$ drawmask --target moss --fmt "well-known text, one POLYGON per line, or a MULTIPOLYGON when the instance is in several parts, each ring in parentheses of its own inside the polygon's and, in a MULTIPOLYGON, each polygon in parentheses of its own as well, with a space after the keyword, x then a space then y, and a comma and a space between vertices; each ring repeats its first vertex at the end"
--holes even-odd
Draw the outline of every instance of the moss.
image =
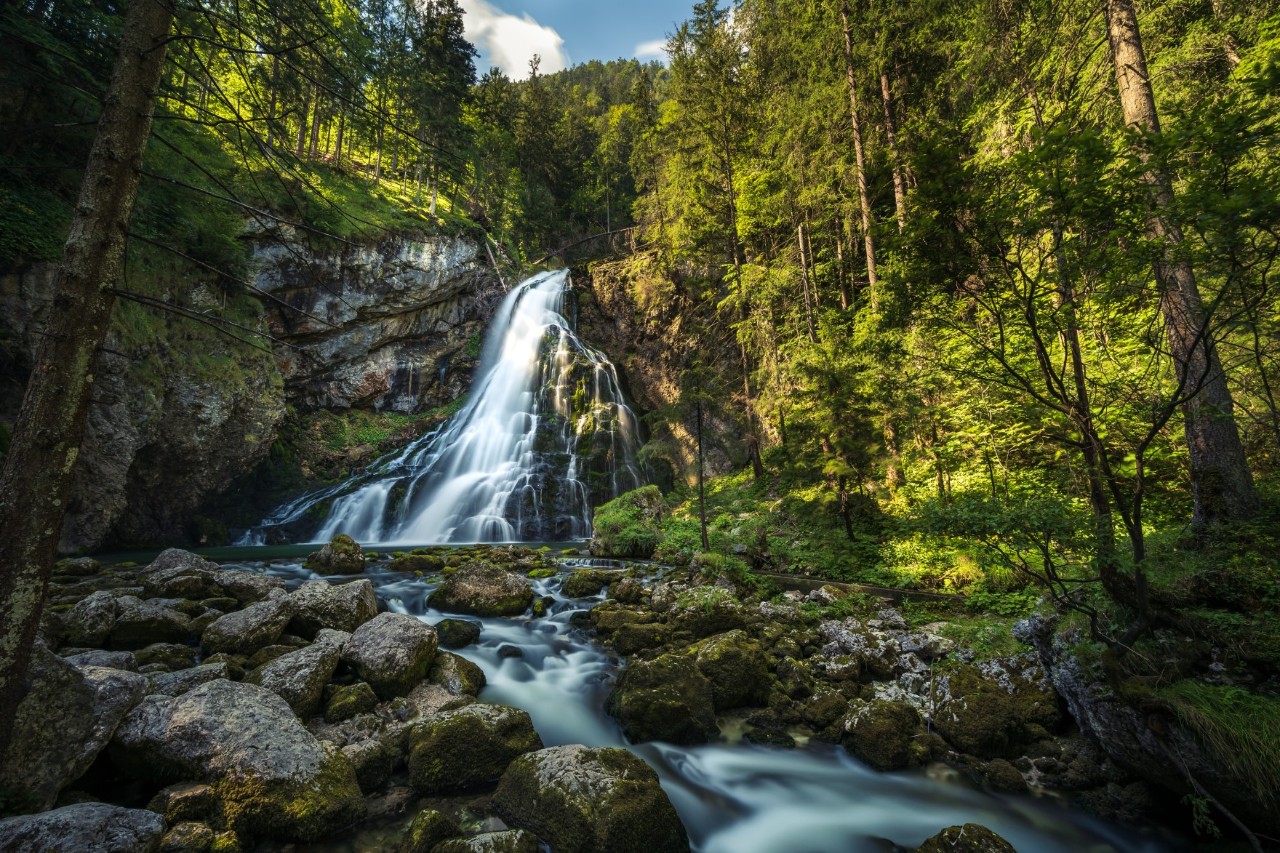
POLYGON ((263 837, 284 840, 317 840, 351 824, 364 816, 365 805, 351 766, 340 754, 331 753, 315 776, 307 782, 289 781, 264 782, 256 779, 227 777, 212 785, 223 805, 227 822, 240 836, 263 837))
POLYGON ((335 686, 327 698, 324 710, 325 721, 332 724, 346 720, 359 714, 372 711, 377 705, 377 697, 371 686, 363 681, 351 685, 335 686))
POLYGON ((399 845, 398 853, 428 853, 443 841, 461 835, 461 830, 453 820, 435 809, 424 809, 415 815, 399 845))
POLYGON ((554 569, 546 568, 544 569, 535 569, 528 572, 527 576, 532 579, 543 579, 555 576, 558 572, 554 569))
POLYGON ((878 770, 885 771, 903 769, 924 763, 929 758, 929 748, 917 738, 922 731, 920 714, 911 706, 903 702, 874 702, 851 711, 842 724, 840 741, 848 751, 878 770))
POLYGON ((572 598, 578 598, 596 595, 616 576, 609 571, 584 569, 575 572, 566 579, 562 588, 563 593, 572 598))
POLYGON ((455 711, 439 715, 414 726, 410 733, 410 779, 415 790, 425 794, 466 789, 498 779, 509 764, 521 754, 543 748, 528 713, 518 709, 491 705, 471 705, 455 711))
POLYGON ((665 512, 661 494, 656 486, 647 486, 627 493, 603 505, 596 511, 593 526, 594 535, 590 551, 597 556, 628 557, 646 559, 651 558, 662 540, 661 519, 665 512))

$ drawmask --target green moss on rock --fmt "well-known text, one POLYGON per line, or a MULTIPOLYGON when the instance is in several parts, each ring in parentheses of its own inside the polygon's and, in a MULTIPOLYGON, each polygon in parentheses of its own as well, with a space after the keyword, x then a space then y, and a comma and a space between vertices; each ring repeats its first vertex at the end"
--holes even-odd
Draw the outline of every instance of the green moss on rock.
POLYGON ((542 748, 542 744, 527 713, 518 709, 494 704, 476 704, 435 716, 415 725, 409 733, 410 750, 409 765, 411 783, 418 792, 426 794, 467 789, 496 780, 513 760, 522 754, 542 748))

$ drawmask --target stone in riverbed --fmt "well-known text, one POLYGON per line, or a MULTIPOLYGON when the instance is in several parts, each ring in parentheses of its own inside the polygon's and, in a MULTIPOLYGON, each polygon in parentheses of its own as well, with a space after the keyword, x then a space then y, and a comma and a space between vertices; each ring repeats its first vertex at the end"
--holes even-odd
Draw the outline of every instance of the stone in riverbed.
POLYGON ((856 703, 838 725, 840 743, 852 754, 880 771, 898 770, 922 764, 929 758, 929 748, 925 740, 918 737, 922 732, 921 719, 915 708, 904 702, 886 702, 856 703))
POLYGON ((225 595, 233 598, 241 605, 248 605, 267 599, 275 589, 283 589, 283 580, 277 577, 247 571, 231 570, 222 570, 214 577, 225 595))
POLYGON ((346 534, 339 534, 319 550, 308 556, 304 565, 308 570, 323 574, 361 574, 365 569, 366 559, 359 544, 346 534))
POLYGON ((521 830, 485 833, 465 838, 453 838, 440 843, 433 849, 433 853, 537 853, 540 849, 536 836, 521 830))
POLYGON ((291 632, 309 639, 322 629, 329 629, 351 632, 377 616, 377 599, 371 582, 365 578, 353 582, 335 585, 323 580, 310 581, 289 594, 297 608, 288 627, 291 632))
POLYGON ((708 638, 696 645, 695 665, 711 684, 715 709, 719 711, 751 705, 763 705, 768 701, 770 684, 769 672, 765 652, 758 642, 741 630, 735 630, 708 638))
POLYGON ((454 821, 442 813, 432 809, 426 809, 419 812, 413 819, 398 846, 397 853, 430 853, 441 842, 461 835, 461 830, 454 821))
POLYGON ((221 594, 221 589, 214 578, 221 569, 217 565, 189 552, 178 549, 169 549, 161 553, 144 571, 144 591, 148 597, 199 599, 221 594))
POLYGON ((224 662, 206 664, 173 672, 153 674, 148 676, 150 683, 149 694, 174 697, 182 695, 202 685, 212 681, 230 678, 230 666, 224 662))
POLYGON ((516 759, 503 775, 493 799, 495 810, 508 824, 530 830, 559 853, 590 853, 597 850, 620 851, 688 851, 688 837, 670 800, 660 786, 657 775, 643 760, 624 749, 591 749, 577 744, 541 750, 516 759))
POLYGON ((522 754, 542 748, 542 744, 527 713, 518 709, 494 704, 473 704, 453 711, 449 711, 415 724, 409 732, 410 753, 409 767, 412 786, 420 793, 463 790, 498 779, 510 763, 522 754))
POLYGON ((480 623, 472 620, 447 618, 440 621, 434 626, 439 637, 440 644, 446 648, 459 649, 473 644, 479 640, 482 628, 480 623))
POLYGON ((413 617, 387 612, 379 615, 356 630, 342 651, 342 660, 351 665, 361 679, 369 683, 380 698, 387 700, 407 694, 426 677, 436 656, 438 641, 434 629, 413 617))
POLYGON ((148 810, 123 808, 100 803, 81 803, 38 814, 0 820, 0 850, 28 853, 64 853, 68 851, 101 851, 105 853, 150 853, 158 849, 165 830, 165 821, 160 815, 148 810))
POLYGON ((267 688, 285 700, 299 717, 305 719, 319 712, 324 688, 332 677, 339 664, 342 646, 351 635, 324 629, 311 646, 282 655, 249 673, 244 681, 267 688))
POLYGON ((650 661, 635 661, 623 671, 607 701, 606 710, 619 721, 625 734, 633 742, 659 740, 681 745, 702 744, 718 735, 719 731, 715 721, 712 686, 689 658, 667 654, 650 661))
POLYGON ((115 624, 118 612, 117 598, 108 591, 97 591, 83 599, 68 611, 63 619, 65 640, 72 646, 99 646, 105 643, 115 624))
POLYGON ((1015 848, 1007 841, 989 829, 978 824, 968 823, 961 826, 953 826, 945 829, 927 840, 917 849, 917 853, 1016 853, 1015 848))
POLYGON ((563 583, 562 592, 567 596, 573 598, 587 597, 596 595, 616 577, 617 573, 601 570, 584 569, 573 572, 563 583))
POLYGON ((275 643, 294 614, 294 602, 286 595, 277 592, 274 597, 268 598, 251 605, 242 610, 224 615, 205 629, 201 642, 208 651, 238 654, 252 654, 261 648, 275 643))
POLYGON ((334 686, 325 703, 324 718, 327 723, 334 724, 373 710, 377 706, 378 698, 370 685, 364 682, 357 682, 351 685, 334 686))
POLYGON ((191 638, 190 618, 173 609, 148 603, 134 596, 121 596, 116 599, 117 617, 112 627, 107 645, 114 650, 136 650, 158 642, 184 643, 191 638))
POLYGON ((364 802, 350 764, 333 748, 322 745, 303 727, 284 700, 262 687, 216 680, 176 698, 151 696, 131 712, 117 729, 110 751, 115 763, 124 772, 153 783, 187 780, 209 783, 217 795, 229 825, 238 833, 284 840, 314 840, 345 827, 364 815, 364 802))
POLYGON ((429 605, 447 612, 486 616, 515 616, 523 614, 529 607, 535 597, 532 588, 527 581, 483 560, 473 560, 449 576, 430 596, 429 605))

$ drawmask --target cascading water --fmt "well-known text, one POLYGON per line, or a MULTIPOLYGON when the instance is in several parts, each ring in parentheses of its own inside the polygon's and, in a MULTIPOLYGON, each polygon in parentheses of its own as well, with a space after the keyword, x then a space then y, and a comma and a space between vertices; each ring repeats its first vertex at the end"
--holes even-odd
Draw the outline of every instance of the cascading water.
POLYGON ((395 544, 539 541, 560 541, 590 537, 592 506, 644 483, 634 458, 640 442, 638 419, 625 401, 615 369, 605 356, 579 339, 562 312, 569 274, 563 271, 539 274, 519 284, 505 298, 488 333, 469 401, 447 424, 378 464, 368 473, 338 486, 314 492, 283 506, 242 540, 242 545, 284 540, 319 507, 330 502, 328 516, 309 538, 323 542, 342 532, 364 543, 395 544))

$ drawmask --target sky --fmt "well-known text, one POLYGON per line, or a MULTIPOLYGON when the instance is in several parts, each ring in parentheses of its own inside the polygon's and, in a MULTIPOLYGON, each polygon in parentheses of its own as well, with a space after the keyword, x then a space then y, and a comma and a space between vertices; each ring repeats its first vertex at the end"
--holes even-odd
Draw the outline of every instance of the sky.
POLYGON ((593 59, 605 61, 619 58, 656 59, 666 61, 662 47, 677 23, 688 17, 696 0, 458 0, 465 12, 466 35, 478 48, 477 71, 481 75, 494 65, 514 79, 527 78, 529 60, 535 53, 541 57, 540 72, 550 73, 593 59))

